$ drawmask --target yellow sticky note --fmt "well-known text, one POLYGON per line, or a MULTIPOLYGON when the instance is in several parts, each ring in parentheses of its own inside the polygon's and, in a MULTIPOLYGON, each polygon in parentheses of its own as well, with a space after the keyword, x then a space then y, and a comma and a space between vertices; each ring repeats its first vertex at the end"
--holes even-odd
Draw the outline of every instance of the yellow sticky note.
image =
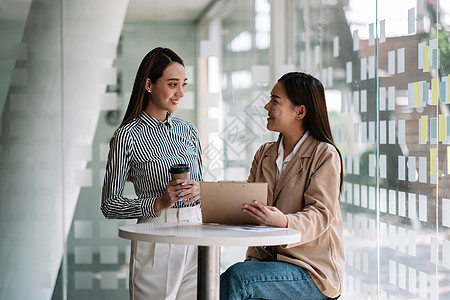
POLYGON ((438 119, 438 138, 440 142, 445 141, 445 115, 443 114, 439 114, 438 119))
POLYGON ((423 49, 423 72, 429 72, 429 46, 424 46, 423 49))
POLYGON ((450 174, 450 148, 448 145, 447 148, 447 174, 450 174))
POLYGON ((436 169, 436 148, 430 148, 430 174, 437 174, 436 169))
POLYGON ((414 82, 414 106, 416 107, 420 107, 420 82, 414 82))
POLYGON ((436 78, 432 79, 431 80, 431 104, 433 105, 437 105, 437 95, 438 83, 436 78))
POLYGON ((421 116, 421 140, 422 142, 426 142, 427 140, 427 116, 421 116))

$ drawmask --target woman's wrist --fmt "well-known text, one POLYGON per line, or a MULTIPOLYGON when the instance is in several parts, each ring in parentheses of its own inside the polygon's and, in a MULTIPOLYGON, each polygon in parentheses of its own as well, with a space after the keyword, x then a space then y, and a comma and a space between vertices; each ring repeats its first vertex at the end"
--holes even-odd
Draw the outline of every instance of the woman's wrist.
POLYGON ((161 203, 160 205, 162 199, 161 198, 163 197, 159 197, 157 198, 156 199, 154 205, 154 211, 157 212, 161 211, 162 210, 161 205, 161 203))

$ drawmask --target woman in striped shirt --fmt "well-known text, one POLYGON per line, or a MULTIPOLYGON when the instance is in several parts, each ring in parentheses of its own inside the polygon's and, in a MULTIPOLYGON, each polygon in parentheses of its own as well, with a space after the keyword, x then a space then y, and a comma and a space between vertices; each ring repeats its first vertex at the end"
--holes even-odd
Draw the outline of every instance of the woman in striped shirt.
MULTIPOLYGON (((181 99, 184 95, 187 80, 183 60, 170 49, 158 47, 149 52, 143 59, 138 69, 129 104, 123 120, 110 142, 110 149, 103 186, 101 210, 106 218, 117 218, 122 219, 137 218, 139 222, 201 222, 200 201, 200 187, 198 182, 202 180, 201 148, 197 130, 192 123, 173 116, 181 99), (170 181, 169 167, 181 163, 190 165, 190 180, 177 179, 170 181), (127 180, 133 183, 137 198, 131 199, 123 196, 124 185, 127 180)), ((130 263, 130 273, 129 280, 130 299, 196 299, 197 250, 194 246, 159 244, 136 241, 132 241, 130 263)))

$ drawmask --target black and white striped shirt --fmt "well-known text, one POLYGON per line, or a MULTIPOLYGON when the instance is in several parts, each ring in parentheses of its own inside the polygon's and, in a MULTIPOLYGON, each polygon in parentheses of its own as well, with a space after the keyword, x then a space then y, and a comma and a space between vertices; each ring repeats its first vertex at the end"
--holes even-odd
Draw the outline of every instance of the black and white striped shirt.
MULTIPOLYGON (((157 217, 159 214, 154 211, 155 200, 164 194, 165 188, 170 179, 169 169, 171 165, 183 163, 188 164, 191 169, 190 178, 196 181, 202 181, 202 172, 201 149, 198 133, 196 128, 192 123, 170 115, 163 123, 144 112, 138 117, 116 130, 111 141, 103 187, 101 209, 105 217, 120 219, 157 217), (122 195, 127 178, 133 183, 137 199, 129 199, 122 195)), ((173 207, 177 208, 198 205, 200 201, 187 205, 183 202, 176 202, 173 207)))

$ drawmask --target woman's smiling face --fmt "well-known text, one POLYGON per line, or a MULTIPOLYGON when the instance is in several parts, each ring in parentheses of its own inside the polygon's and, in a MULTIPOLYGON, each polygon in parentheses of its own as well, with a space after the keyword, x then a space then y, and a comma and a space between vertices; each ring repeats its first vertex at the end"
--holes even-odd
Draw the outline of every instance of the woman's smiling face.
POLYGON ((268 111, 267 126, 268 130, 274 131, 282 133, 288 132, 292 130, 300 130, 300 125, 298 117, 298 109, 288 97, 285 90, 284 86, 281 82, 277 82, 273 88, 271 92, 270 101, 263 107, 268 111))
POLYGON ((162 121, 166 119, 167 112, 172 113, 176 112, 178 107, 179 102, 185 93, 186 82, 187 80, 184 66, 176 62, 169 65, 164 71, 162 76, 153 84, 148 78, 146 88, 151 93, 151 97, 147 106, 146 112, 147 112, 154 117, 162 121))

